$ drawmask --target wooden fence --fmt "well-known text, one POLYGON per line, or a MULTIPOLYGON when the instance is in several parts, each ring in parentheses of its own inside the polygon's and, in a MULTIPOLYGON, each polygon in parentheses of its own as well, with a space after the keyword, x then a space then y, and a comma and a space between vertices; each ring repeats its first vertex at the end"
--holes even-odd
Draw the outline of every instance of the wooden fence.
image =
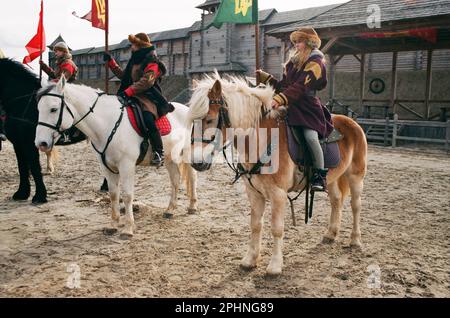
POLYGON ((357 118, 356 120, 363 128, 366 134, 368 140, 374 140, 382 143, 386 146, 390 144, 394 147, 396 147, 399 141, 434 143, 443 145, 446 151, 450 152, 450 119, 445 122, 424 121, 404 120, 398 120, 398 115, 394 114, 394 119, 385 118, 387 119, 375 119, 357 118), (405 127, 412 127, 417 128, 422 127, 429 130, 429 131, 439 129, 444 132, 443 136, 435 138, 406 136, 400 134, 405 127))

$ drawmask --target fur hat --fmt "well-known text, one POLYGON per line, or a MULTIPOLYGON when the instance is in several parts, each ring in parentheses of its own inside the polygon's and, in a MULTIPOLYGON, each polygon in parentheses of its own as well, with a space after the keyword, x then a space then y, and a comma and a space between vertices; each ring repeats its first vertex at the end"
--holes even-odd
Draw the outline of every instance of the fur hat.
POLYGON ((316 31, 313 28, 309 27, 303 27, 291 33, 290 38, 291 42, 295 44, 296 43, 305 41, 306 45, 314 49, 319 49, 321 45, 321 40, 318 35, 316 31))
POLYGON ((57 50, 67 53, 69 53, 69 48, 65 42, 59 42, 55 44, 53 48, 54 51, 57 50))
POLYGON ((151 40, 150 39, 147 34, 143 33, 139 33, 135 35, 130 34, 128 37, 129 42, 133 44, 134 44, 140 48, 147 48, 152 46, 151 40))

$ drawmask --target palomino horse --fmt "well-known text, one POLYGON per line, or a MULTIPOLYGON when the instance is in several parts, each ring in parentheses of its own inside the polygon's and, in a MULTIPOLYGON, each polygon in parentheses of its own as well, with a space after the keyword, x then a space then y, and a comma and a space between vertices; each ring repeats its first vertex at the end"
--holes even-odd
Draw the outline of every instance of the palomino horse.
MULTIPOLYGON (((124 239, 129 238, 133 235, 134 223, 132 204, 134 192, 135 167, 139 156, 142 139, 134 130, 128 119, 123 118, 124 108, 115 96, 100 95, 96 90, 86 86, 71 84, 67 84, 63 76, 58 83, 42 89, 39 93, 40 100, 38 104, 39 114, 39 125, 36 131, 35 145, 42 150, 51 149, 60 132, 75 126, 88 137, 97 151, 101 151, 103 155, 97 154, 108 183, 112 207, 112 221, 111 228, 105 229, 105 234, 113 234, 117 232, 120 220, 119 201, 119 182, 122 187, 123 193, 122 197, 125 205, 125 222, 120 236, 124 239)), ((172 191, 171 200, 164 217, 170 217, 172 211, 177 207, 177 196, 181 174, 186 182, 187 191, 190 201, 189 212, 194 213, 197 208, 196 181, 196 173, 189 164, 181 162, 181 154, 185 140, 189 135, 186 125, 186 118, 188 109, 185 105, 174 103, 175 111, 167 115, 172 127, 172 132, 167 136, 163 137, 163 143, 167 154, 165 164, 170 176, 172 191)), ((148 153, 142 164, 148 165, 150 157, 148 153)))
MULTIPOLYGON (((278 112, 271 110, 271 102, 274 91, 272 87, 258 88, 250 88, 243 80, 236 78, 222 79, 217 73, 211 77, 207 76, 196 84, 190 103, 190 119, 195 121, 195 130, 201 122, 202 138, 196 143, 197 137, 192 139, 191 153, 195 153, 193 167, 200 171, 208 169, 212 165, 201 158, 212 158, 214 150, 224 146, 224 141, 235 140, 233 136, 227 136, 229 128, 265 128, 269 131, 265 137, 261 135, 260 130, 256 130, 258 141, 257 154, 259 158, 266 153, 267 147, 260 146, 260 138, 266 138, 266 146, 270 141, 272 129, 279 128, 278 159, 272 153, 272 161, 279 160, 279 168, 272 173, 252 175, 250 180, 244 177, 247 193, 251 206, 251 238, 248 251, 240 265, 245 268, 255 268, 260 257, 261 233, 266 200, 271 202, 271 228, 274 241, 272 258, 267 268, 267 274, 276 275, 282 273, 283 261, 282 249, 284 232, 284 215, 289 192, 301 190, 305 186, 297 166, 291 159, 288 152, 286 125, 284 121, 279 119, 278 112), (204 139, 203 132, 212 128, 219 128, 223 137, 222 141, 204 139), (202 157, 197 155, 203 152, 202 157)), ((356 122, 346 116, 334 115, 333 120, 334 126, 345 136, 339 143, 341 161, 338 167, 329 171, 328 182, 329 197, 331 204, 331 214, 328 230, 324 237, 325 242, 334 242, 340 229, 341 213, 345 197, 350 193, 352 198, 353 226, 351 237, 351 246, 361 246, 360 218, 363 183, 366 171, 367 142, 363 131, 356 122)), ((249 154, 245 154, 242 165, 248 172, 255 165, 247 160, 249 154)), ((249 150, 250 144, 247 138, 245 148, 249 150)))

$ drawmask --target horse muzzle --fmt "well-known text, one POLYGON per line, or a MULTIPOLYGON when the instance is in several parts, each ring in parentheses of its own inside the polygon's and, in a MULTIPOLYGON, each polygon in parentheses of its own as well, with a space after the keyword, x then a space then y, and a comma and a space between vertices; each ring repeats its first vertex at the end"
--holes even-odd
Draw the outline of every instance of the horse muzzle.
POLYGON ((211 163, 192 163, 191 165, 195 170, 199 172, 203 172, 209 170, 211 167, 211 163))
POLYGON ((53 146, 54 145, 50 145, 46 142, 40 142, 39 144, 38 142, 37 148, 42 152, 47 152, 51 150, 53 146))

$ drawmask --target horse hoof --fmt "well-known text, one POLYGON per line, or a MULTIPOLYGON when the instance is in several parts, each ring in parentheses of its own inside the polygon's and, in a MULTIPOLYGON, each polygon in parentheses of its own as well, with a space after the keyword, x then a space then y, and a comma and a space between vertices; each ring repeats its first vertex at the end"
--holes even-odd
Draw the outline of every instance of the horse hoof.
POLYGON ((115 228, 104 228, 103 230, 103 234, 109 236, 111 236, 117 233, 118 230, 115 228))
POLYGON ((257 268, 257 265, 243 264, 241 263, 239 266, 240 269, 246 272, 249 272, 257 268))
POLYGON ((172 213, 166 212, 164 213, 163 214, 163 218, 168 219, 172 219, 174 215, 172 213))
POLYGON ((335 243, 335 239, 334 239, 327 237, 323 237, 322 242, 322 244, 330 245, 334 243, 335 243))
POLYGON ((193 215, 197 213, 197 209, 193 208, 188 208, 187 212, 189 215, 193 215))
POLYGON ((362 251, 363 249, 362 243, 360 242, 351 242, 349 248, 350 246, 350 249, 357 251, 362 251))
POLYGON ((266 277, 269 278, 276 278, 280 276, 281 276, 282 272, 282 270, 267 269, 266 273, 266 277))
POLYGON ((119 237, 122 240, 128 240, 132 239, 133 235, 134 234, 125 233, 121 233, 119 237))
POLYGON ((35 205, 39 205, 44 204, 48 202, 46 197, 40 197, 34 196, 32 200, 32 204, 35 205))
POLYGON ((30 193, 26 193, 25 191, 25 193, 18 191, 13 195, 12 199, 15 201, 24 201, 28 200, 28 199, 30 195, 30 193))

